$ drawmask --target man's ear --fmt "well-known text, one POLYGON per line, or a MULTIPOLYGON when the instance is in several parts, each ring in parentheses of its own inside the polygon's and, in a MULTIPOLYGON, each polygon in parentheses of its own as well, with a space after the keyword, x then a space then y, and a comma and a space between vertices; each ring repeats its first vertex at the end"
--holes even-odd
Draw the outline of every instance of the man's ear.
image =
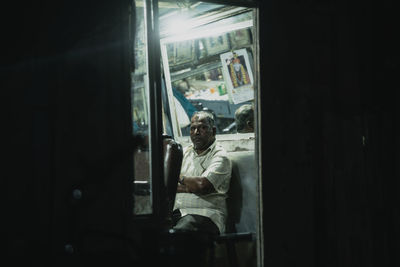
POLYGON ((215 137, 216 133, 216 128, 217 127, 213 126, 213 134, 215 137))
POLYGON ((254 131, 254 126, 252 121, 248 121, 246 122, 248 130, 253 131, 254 131))

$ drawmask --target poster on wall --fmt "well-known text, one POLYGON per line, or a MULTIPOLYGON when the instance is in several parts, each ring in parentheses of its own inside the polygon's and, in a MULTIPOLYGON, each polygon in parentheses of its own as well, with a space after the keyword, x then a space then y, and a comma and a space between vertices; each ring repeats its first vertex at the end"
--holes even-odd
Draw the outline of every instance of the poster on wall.
POLYGON ((193 61, 195 58, 195 41, 193 40, 189 40, 187 41, 183 41, 170 44, 167 45, 168 61, 171 66, 176 65, 187 63, 193 61))
POLYGON ((251 44, 251 42, 250 29, 240 29, 229 33, 230 41, 231 41, 232 49, 242 48, 243 47, 251 44))
POLYGON ((217 55, 230 49, 230 47, 227 34, 223 34, 225 35, 221 35, 214 37, 209 37, 205 38, 203 43, 207 52, 208 57, 209 56, 213 55, 217 55))
POLYGON ((254 80, 248 54, 246 49, 240 49, 225 53, 220 54, 224 79, 226 84, 228 93, 230 98, 234 104, 238 104, 244 102, 254 99, 254 80))

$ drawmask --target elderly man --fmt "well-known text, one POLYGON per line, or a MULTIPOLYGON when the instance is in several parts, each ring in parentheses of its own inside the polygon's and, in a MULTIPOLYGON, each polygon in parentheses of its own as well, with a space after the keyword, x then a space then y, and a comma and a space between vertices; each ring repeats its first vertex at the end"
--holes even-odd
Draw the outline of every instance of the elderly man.
POLYGON ((254 110, 253 105, 249 104, 244 104, 237 109, 235 113, 235 120, 237 128, 237 132, 240 133, 247 133, 254 132, 254 110))
POLYGON ((207 233, 217 234, 225 232, 225 226, 227 213, 226 204, 226 199, 231 177, 231 163, 224 149, 216 143, 216 128, 214 125, 213 115, 209 112, 201 111, 194 114, 191 120, 190 135, 193 144, 184 149, 184 153, 181 171, 180 180, 178 184, 173 216, 174 229, 181 230, 199 231, 207 233))

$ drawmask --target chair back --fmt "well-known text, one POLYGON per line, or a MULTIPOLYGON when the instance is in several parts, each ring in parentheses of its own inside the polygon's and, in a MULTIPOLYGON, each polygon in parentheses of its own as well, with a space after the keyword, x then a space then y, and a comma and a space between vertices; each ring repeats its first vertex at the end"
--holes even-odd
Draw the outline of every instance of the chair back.
POLYGON ((165 203, 163 200, 162 202, 164 214, 163 215, 166 221, 168 228, 171 221, 172 210, 174 205, 177 188, 182 162, 183 156, 183 152, 182 145, 175 141, 172 137, 167 135, 163 135, 163 153, 164 169, 164 173, 165 203))
POLYGON ((227 205, 228 211, 227 226, 226 233, 256 232, 257 218, 257 197, 258 195, 257 190, 258 186, 257 182, 256 165, 254 151, 240 151, 236 152, 230 152, 229 156, 232 162, 232 174, 229 192, 228 193, 227 205))

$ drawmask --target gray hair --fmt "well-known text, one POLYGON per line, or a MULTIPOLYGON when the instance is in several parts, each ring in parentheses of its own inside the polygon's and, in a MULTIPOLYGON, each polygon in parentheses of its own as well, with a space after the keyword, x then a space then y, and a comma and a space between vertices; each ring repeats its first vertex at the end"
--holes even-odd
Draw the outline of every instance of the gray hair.
POLYGON ((207 111, 198 111, 193 114, 192 119, 195 117, 198 117, 198 120, 201 120, 206 119, 211 129, 214 128, 215 123, 214 116, 211 112, 207 111))
POLYGON ((254 118, 254 110, 252 105, 250 104, 244 104, 237 109, 235 113, 235 120, 237 128, 237 131, 241 131, 247 126, 247 122, 249 121, 253 122, 254 118))

